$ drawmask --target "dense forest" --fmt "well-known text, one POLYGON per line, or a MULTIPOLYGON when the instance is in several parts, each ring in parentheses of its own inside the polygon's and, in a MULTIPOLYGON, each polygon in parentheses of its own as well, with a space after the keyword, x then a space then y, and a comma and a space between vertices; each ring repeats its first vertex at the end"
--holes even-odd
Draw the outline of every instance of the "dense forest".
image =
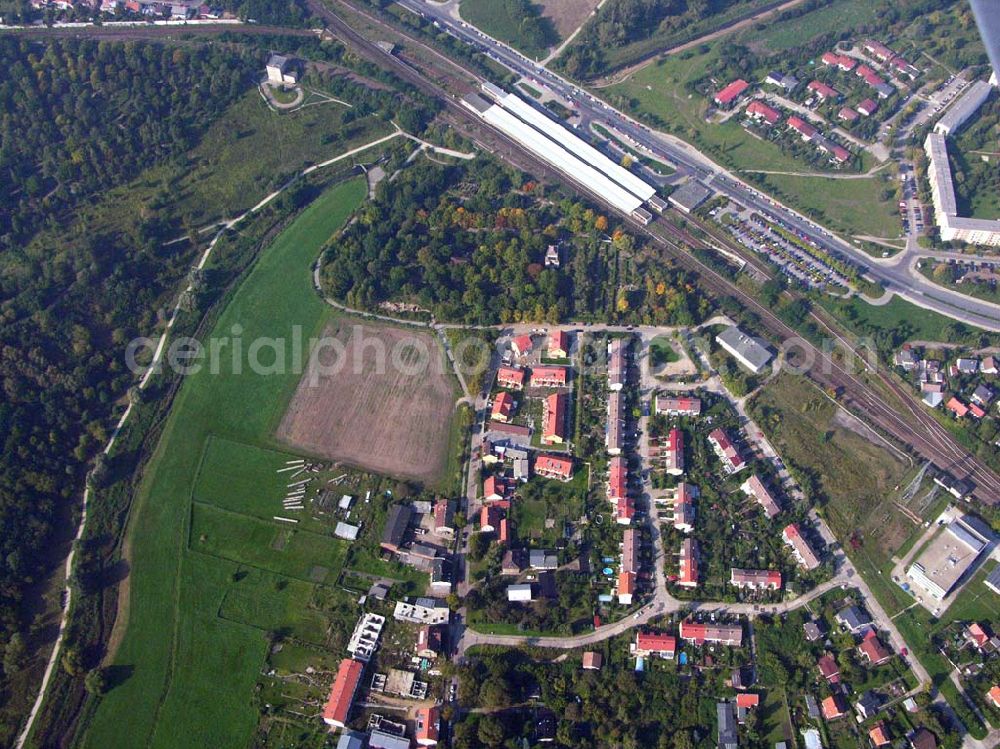
POLYGON ((7 73, 0 82, 0 188, 6 198, 0 205, 0 244, 13 248, 72 202, 131 179, 145 167, 189 147, 204 127, 250 85, 249 71, 256 67, 257 60, 215 47, 174 48, 150 44, 65 41, 42 45, 8 36, 0 38, 0 64, 7 73))
POLYGON ((19 671, 30 648, 31 610, 23 605, 25 593, 55 560, 49 559, 54 525, 68 520, 67 500, 80 495, 83 464, 106 438, 107 418, 113 403, 133 382, 119 352, 126 341, 153 328, 155 301, 187 270, 186 245, 163 251, 152 215, 138 218, 131 236, 103 236, 72 220, 74 206, 134 177, 143 168, 189 147, 206 124, 247 88, 256 56, 219 49, 186 48, 182 50, 153 44, 58 41, 43 44, 0 38, 0 62, 7 72, 0 84, 0 184, 6 198, 0 206, 0 355, 2 447, 0 451, 0 650, 4 650, 3 679, 19 671), (60 241, 28 241, 39 227, 60 241), (57 233, 48 230, 62 225, 76 227, 57 233))
POLYGON ((633 237, 610 228, 608 219, 577 201, 547 195, 539 184, 491 160, 481 160, 468 167, 446 167, 434 164, 416 165, 379 186, 375 201, 365 206, 356 222, 324 252, 322 277, 326 293, 356 308, 375 309, 385 301, 413 304, 441 319, 483 324, 517 321, 554 321, 594 317, 641 322, 689 324, 705 317, 710 306, 684 272, 650 259, 640 271, 633 237), (545 267, 544 259, 548 245, 558 245, 562 259, 559 267, 545 267))

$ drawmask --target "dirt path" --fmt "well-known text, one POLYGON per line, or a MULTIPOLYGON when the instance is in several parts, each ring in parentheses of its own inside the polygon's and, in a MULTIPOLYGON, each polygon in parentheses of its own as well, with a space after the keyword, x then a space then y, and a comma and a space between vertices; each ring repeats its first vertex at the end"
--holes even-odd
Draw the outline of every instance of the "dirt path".
POLYGON ((591 88, 602 88, 622 82, 633 74, 655 62, 662 57, 687 50, 722 37, 801 4, 806 0, 787 0, 776 6, 770 6, 749 17, 726 24, 714 31, 697 38, 655 53, 637 63, 614 72, 610 75, 593 83, 591 88))

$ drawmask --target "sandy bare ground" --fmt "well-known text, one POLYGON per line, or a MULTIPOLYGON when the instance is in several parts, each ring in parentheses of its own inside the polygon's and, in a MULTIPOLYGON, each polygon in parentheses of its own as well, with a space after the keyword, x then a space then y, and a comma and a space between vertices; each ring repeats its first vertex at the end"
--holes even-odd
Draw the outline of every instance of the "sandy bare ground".
POLYGON ((542 15, 550 19, 559 35, 560 39, 565 39, 580 27, 598 4, 599 0, 539 0, 539 4, 543 7, 542 15))
POLYGON ((334 323, 324 334, 338 343, 316 349, 279 428, 277 438, 294 448, 376 472, 432 484, 439 480, 447 463, 451 422, 457 395, 438 340, 428 333, 350 322, 334 323))

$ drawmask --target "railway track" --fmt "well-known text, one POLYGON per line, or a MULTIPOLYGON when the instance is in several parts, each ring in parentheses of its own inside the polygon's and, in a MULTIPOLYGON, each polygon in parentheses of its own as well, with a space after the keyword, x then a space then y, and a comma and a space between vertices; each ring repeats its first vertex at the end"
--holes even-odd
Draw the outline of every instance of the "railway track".
MULTIPOLYGON (((760 302, 680 246, 677 241, 699 244, 689 233, 664 221, 645 225, 626 215, 625 221, 635 230, 653 240, 681 266, 697 273, 706 289, 716 294, 732 297, 755 313, 770 333, 784 342, 794 341, 799 350, 785 353, 791 363, 811 362, 805 374, 819 386, 836 390, 844 407, 850 407, 858 418, 911 448, 917 453, 958 478, 971 480, 976 498, 988 504, 1000 504, 1000 477, 957 444, 947 431, 915 403, 913 398, 876 367, 872 372, 904 406, 907 415, 899 413, 868 385, 835 361, 830 354, 812 344, 760 302)), ((571 184, 578 193, 595 196, 589 187, 549 168, 515 142, 485 126, 481 120, 461 105, 457 97, 412 64, 385 52, 360 34, 318 0, 310 0, 310 5, 316 14, 327 22, 332 33, 374 63, 391 69, 402 79, 423 93, 443 101, 460 131, 473 132, 472 140, 493 144, 494 152, 521 168, 559 182, 571 184)), ((470 86, 480 79, 440 53, 374 16, 363 12, 365 18, 411 45, 421 48, 435 58, 443 58, 450 69, 441 76, 454 83, 456 69, 463 70, 470 86)), ((857 355, 856 348, 813 313, 813 318, 857 355)))

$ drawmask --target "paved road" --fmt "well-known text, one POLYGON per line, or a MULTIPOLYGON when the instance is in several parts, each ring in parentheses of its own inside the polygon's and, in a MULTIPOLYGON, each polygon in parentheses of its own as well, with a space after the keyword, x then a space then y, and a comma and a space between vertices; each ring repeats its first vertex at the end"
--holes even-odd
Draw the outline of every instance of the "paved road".
POLYGON ((672 135, 652 130, 538 63, 454 17, 452 3, 441 4, 419 0, 398 0, 403 7, 432 19, 454 37, 480 50, 518 75, 545 86, 562 99, 572 103, 581 120, 581 129, 587 129, 594 121, 613 126, 656 159, 674 164, 683 173, 701 181, 723 195, 783 222, 810 238, 815 244, 831 253, 848 257, 868 270, 868 275, 888 290, 922 307, 929 308, 954 319, 991 330, 1000 331, 1000 306, 935 286, 924 279, 914 278, 905 268, 881 263, 856 246, 839 238, 818 224, 748 185, 687 143, 672 135))

